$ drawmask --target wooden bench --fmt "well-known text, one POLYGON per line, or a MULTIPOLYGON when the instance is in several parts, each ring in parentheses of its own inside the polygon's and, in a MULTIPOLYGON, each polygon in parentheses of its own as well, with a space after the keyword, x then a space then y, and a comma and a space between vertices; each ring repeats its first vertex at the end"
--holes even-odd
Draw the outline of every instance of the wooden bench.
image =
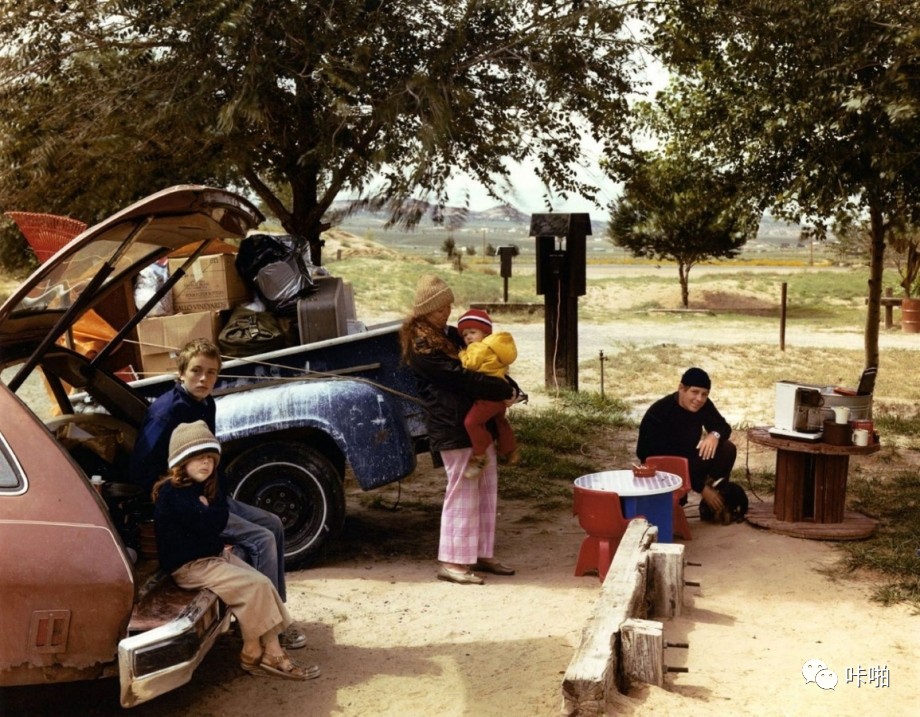
MULTIPOLYGON (((643 518, 633 518, 623 536, 605 580, 594 610, 582 633, 581 641, 566 671, 562 685, 563 717, 604 717, 615 692, 626 694, 632 682, 642 682, 662 687, 664 673, 669 670, 664 664, 663 624, 648 617, 675 617, 680 615, 683 600, 684 576, 684 545, 657 542, 658 530, 643 518)), ((675 672, 683 668, 669 668, 675 672)))
MULTIPOLYGON (((902 304, 902 298, 892 296, 892 290, 890 287, 885 290, 885 295, 880 298, 880 305, 884 308, 885 324, 885 328, 889 329, 893 328, 893 308, 896 307, 900 308, 902 304)), ((863 301, 868 305, 868 297, 863 301)))

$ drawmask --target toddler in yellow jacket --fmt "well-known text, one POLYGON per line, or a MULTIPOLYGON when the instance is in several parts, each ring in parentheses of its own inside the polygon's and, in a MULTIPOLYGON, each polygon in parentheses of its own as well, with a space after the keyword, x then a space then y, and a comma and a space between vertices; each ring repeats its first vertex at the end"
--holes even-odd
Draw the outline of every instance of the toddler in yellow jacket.
MULTIPOLYGON (((493 332, 492 320, 486 311, 471 308, 460 317, 457 326, 466 344, 466 348, 458 352, 463 368, 506 379, 509 366, 517 357, 517 350, 512 336, 507 332, 493 332)), ((520 454, 513 430, 505 415, 506 403, 499 401, 476 400, 466 416, 464 423, 472 444, 473 454, 464 476, 471 479, 479 476, 487 462, 486 452, 494 439, 487 426, 488 422, 494 418, 497 431, 499 455, 504 456, 509 464, 517 464, 520 460, 520 454)))

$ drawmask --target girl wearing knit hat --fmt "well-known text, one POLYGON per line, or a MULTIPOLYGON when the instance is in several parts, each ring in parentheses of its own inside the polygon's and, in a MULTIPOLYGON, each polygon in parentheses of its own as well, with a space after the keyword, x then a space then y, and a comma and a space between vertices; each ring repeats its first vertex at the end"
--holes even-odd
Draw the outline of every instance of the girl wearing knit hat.
POLYGON ((437 276, 425 275, 418 280, 412 311, 401 327, 400 338, 403 360, 417 377, 421 402, 425 410, 429 444, 433 454, 445 467, 447 483, 442 512, 437 575, 439 579, 460 584, 482 584, 484 580, 470 569, 507 575, 514 571, 493 558, 497 501, 497 472, 494 446, 487 449, 487 461, 478 480, 467 480, 463 477, 473 455, 470 438, 464 426, 464 420, 474 400, 511 401, 516 392, 508 381, 482 373, 464 369, 458 356, 464 344, 458 330, 447 325, 454 297, 449 286, 437 276))
POLYGON ((280 645, 279 634, 292 623, 292 619, 270 579, 225 549, 225 542, 221 536, 229 517, 227 502, 220 490, 216 471, 221 451, 220 444, 203 420, 179 424, 170 436, 168 463, 170 473, 155 482, 153 489, 155 531, 160 564, 182 589, 210 589, 231 609, 238 619, 242 635, 241 667, 248 672, 298 680, 312 679, 320 675, 318 666, 304 668, 293 662, 280 645))
MULTIPOLYGON (((460 317, 457 326, 466 344, 466 348, 460 351, 459 357, 464 368, 507 379, 508 367, 517 357, 517 350, 512 336, 506 332, 493 332, 492 320, 486 311, 471 308, 460 317)), ((520 454, 512 427, 507 419, 505 401, 475 400, 463 422, 472 442, 473 455, 464 475, 469 479, 478 478, 487 462, 486 450, 495 441, 487 425, 494 418, 498 441, 498 452, 509 464, 514 465, 520 462, 520 454)))

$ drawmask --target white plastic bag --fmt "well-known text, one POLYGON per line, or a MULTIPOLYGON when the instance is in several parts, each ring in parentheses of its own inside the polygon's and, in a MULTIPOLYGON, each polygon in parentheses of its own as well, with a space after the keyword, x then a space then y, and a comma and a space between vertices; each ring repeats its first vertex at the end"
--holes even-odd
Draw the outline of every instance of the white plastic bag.
MULTIPOLYGON (((165 257, 147 267, 140 272, 137 277, 134 290, 134 297, 136 308, 139 309, 145 305, 160 287, 164 285, 169 276, 169 271, 165 257)), ((171 292, 167 292, 150 312, 147 316, 159 316, 172 315, 174 312, 171 292)))

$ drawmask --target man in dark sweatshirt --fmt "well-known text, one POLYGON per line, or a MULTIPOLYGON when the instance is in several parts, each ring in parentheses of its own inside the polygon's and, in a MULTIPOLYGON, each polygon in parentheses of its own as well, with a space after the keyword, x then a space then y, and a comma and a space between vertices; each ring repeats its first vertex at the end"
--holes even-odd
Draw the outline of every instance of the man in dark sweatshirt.
POLYGON ((636 453, 640 460, 657 455, 673 455, 688 458, 692 488, 701 495, 701 499, 716 513, 723 508, 723 500, 718 491, 706 484, 707 477, 728 479, 736 459, 737 448, 729 439, 732 429, 709 398, 712 380, 704 370, 695 367, 687 370, 681 378, 677 391, 660 399, 650 406, 640 424, 636 453))

